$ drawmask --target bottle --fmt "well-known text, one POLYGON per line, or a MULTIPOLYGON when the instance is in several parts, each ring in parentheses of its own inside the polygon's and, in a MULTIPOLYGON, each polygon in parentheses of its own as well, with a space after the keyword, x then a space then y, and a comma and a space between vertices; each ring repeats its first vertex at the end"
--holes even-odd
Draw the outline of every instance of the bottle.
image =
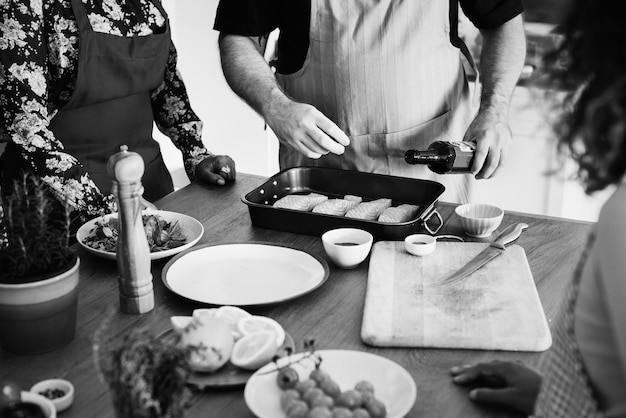
POLYGON ((456 173, 466 173, 470 172, 476 146, 475 142, 464 141, 460 142, 436 141, 429 145, 428 149, 423 151, 410 149, 405 154, 405 161, 409 164, 423 164, 428 165, 429 169, 434 172, 439 174, 456 173))
POLYGON ((108 158, 107 171, 112 180, 112 191, 117 201, 119 221, 119 232, 116 249, 119 278, 120 306, 122 312, 140 314, 152 310, 154 306, 154 296, 152 279, 150 253, 142 218, 142 211, 145 207, 142 196, 144 189, 141 180, 144 170, 144 162, 141 156, 134 152, 129 152, 127 146, 122 145, 119 152, 108 158))

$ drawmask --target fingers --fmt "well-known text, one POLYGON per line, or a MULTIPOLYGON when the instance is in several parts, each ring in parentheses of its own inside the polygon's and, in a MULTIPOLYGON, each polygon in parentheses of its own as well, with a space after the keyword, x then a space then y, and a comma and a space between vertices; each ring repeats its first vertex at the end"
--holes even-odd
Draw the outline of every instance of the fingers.
POLYGON ((234 181, 236 177, 235 163, 229 156, 221 155, 209 156, 196 166, 196 176, 201 179, 212 184, 221 185, 234 181))
POLYGON ((504 387, 507 385, 508 369, 508 363, 499 361, 494 361, 487 363, 479 363, 475 365, 469 365, 454 367, 450 371, 453 376, 453 382, 462 385, 471 383, 489 387, 504 387))
POLYGON ((477 145, 471 170, 477 179, 487 179, 493 177, 505 163, 512 139, 512 134, 509 127, 506 123, 500 121, 494 122, 491 120, 477 117, 466 134, 464 140, 476 142, 477 145))

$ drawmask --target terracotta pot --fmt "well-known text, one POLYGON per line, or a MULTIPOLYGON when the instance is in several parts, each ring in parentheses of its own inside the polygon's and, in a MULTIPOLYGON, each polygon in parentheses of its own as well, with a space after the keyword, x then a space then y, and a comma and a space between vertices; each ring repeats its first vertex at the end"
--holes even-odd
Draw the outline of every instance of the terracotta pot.
POLYGON ((77 308, 79 271, 80 259, 75 256, 68 268, 50 277, 24 284, 10 284, 0 283, 0 346, 8 351, 20 354, 34 354, 52 351, 68 344, 74 337, 76 325, 76 312, 77 308))

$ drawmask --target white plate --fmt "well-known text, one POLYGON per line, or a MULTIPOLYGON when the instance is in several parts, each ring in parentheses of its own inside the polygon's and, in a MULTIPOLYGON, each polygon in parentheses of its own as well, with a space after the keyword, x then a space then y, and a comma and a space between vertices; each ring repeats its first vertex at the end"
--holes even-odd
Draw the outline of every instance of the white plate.
MULTIPOLYGON (((405 416, 411 409, 416 399, 416 385, 413 379, 405 369, 396 363, 386 358, 365 352, 344 350, 321 350, 316 352, 321 355, 322 361, 320 368, 330 374, 331 378, 337 382, 342 391, 354 388, 355 384, 362 380, 368 380, 374 387, 374 396, 385 404, 387 411, 386 418, 400 418, 405 416)), ((271 363, 263 367, 250 377, 245 387, 244 396, 246 403, 252 412, 259 418, 285 418, 286 416, 280 405, 280 397, 281 391, 276 382, 276 372, 270 373, 266 372, 276 369, 276 365, 271 363)), ((315 366, 313 361, 309 359, 296 363, 291 366, 297 371, 301 380, 306 380, 315 366)), ((278 360, 279 367, 302 357, 308 353, 300 353, 278 360)))
MULTIPOLYGON (((152 214, 157 215, 169 222, 173 222, 178 221, 183 233, 187 238, 186 244, 175 248, 150 253, 151 260, 155 260, 165 258, 177 254, 190 248, 198 242, 204 233, 203 225, 197 220, 187 215, 174 212, 158 210, 150 210, 148 209, 141 212, 145 214, 152 214)), ((91 220, 82 225, 78 230, 76 234, 76 239, 81 246, 91 253, 107 259, 116 259, 116 253, 93 248, 85 244, 84 241, 95 226, 96 222, 104 223, 113 218, 117 218, 118 214, 115 213, 102 216, 91 220)))
POLYGON ((187 299, 206 304, 243 306, 262 305, 286 301, 305 294, 319 287, 328 277, 330 271, 326 262, 300 250, 270 243, 231 243, 225 244, 200 246, 178 255, 167 263, 162 274, 162 280, 171 291, 187 299))

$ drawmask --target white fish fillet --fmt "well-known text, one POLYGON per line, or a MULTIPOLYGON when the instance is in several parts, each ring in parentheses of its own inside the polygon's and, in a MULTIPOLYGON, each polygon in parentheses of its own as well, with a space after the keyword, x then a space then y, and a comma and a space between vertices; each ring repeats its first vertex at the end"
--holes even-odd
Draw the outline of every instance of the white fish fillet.
POLYGON ((332 215, 341 216, 345 215, 346 212, 359 204, 359 202, 355 200, 339 199, 328 199, 313 208, 313 213, 327 214, 332 215))
POLYGON ((373 201, 363 202, 358 205, 354 208, 349 210, 346 214, 346 217, 370 220, 377 220, 384 210, 391 206, 392 200, 387 198, 382 198, 373 201))
POLYGON ((315 193, 311 193, 307 195, 298 195, 296 194, 284 196, 284 197, 276 201, 273 205, 274 207, 304 211, 311 211, 315 206, 324 201, 328 199, 328 197, 320 194, 315 193))
POLYGON ((396 207, 388 207, 379 217, 377 221, 387 223, 397 223, 406 222, 413 219, 419 207, 415 205, 406 204, 402 204, 396 207))

